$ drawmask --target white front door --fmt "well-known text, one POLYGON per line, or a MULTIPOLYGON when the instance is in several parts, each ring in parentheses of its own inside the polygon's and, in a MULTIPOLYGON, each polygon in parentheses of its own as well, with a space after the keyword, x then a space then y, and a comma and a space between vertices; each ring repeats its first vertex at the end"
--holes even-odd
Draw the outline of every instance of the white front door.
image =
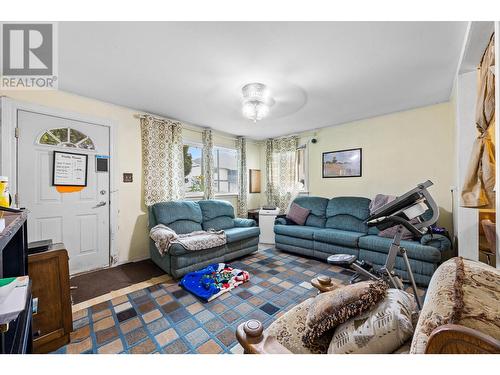
POLYGON ((110 183, 109 172, 96 172, 96 155, 110 155, 110 136, 108 127, 40 113, 18 110, 17 125, 19 129, 17 176, 18 206, 28 208, 28 242, 50 239, 55 243, 64 243, 69 255, 70 273, 76 273, 109 266, 110 231, 109 218, 109 189, 110 183), (87 186, 76 192, 60 192, 53 184, 53 160, 54 150, 88 155, 87 178, 87 186))

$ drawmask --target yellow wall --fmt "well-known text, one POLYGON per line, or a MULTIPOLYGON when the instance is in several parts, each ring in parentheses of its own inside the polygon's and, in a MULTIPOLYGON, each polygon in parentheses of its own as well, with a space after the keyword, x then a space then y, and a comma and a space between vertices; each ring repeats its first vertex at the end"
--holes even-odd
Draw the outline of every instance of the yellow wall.
MULTIPOLYGON (((317 144, 309 144, 309 194, 329 197, 347 195, 373 197, 376 193, 401 194, 425 179, 431 179, 435 184, 431 191, 441 208, 441 224, 452 230, 450 186, 453 185, 454 156, 453 152, 454 136, 453 109, 450 102, 322 129, 316 132, 317 144), (356 147, 363 147, 363 176, 359 178, 325 179, 321 178, 321 162, 322 152, 356 147)), ((15 99, 64 110, 113 120, 116 124, 115 141, 115 158, 117 173, 115 183, 119 191, 118 198, 119 211, 117 241, 119 263, 147 257, 148 251, 147 216, 142 197, 141 147, 139 121, 134 115, 139 111, 59 91, 5 91, 0 94, 15 99), (133 172, 134 183, 122 183, 120 178, 123 172, 133 172)), ((247 161, 248 169, 262 169, 262 194, 249 194, 249 208, 256 208, 265 203, 265 146, 263 142, 247 141, 247 161)), ((231 138, 214 133, 214 144, 231 147, 234 143, 231 138)), ((184 130, 184 138, 201 141, 200 132, 184 130)), ((235 205, 236 200, 233 196, 226 199, 235 205)))
MULTIPOLYGON (((139 120, 133 116, 141 111, 111 104, 61 91, 0 91, 0 96, 6 96, 13 99, 71 112, 112 120, 116 124, 115 133, 115 153, 114 158, 116 165, 115 185, 118 190, 118 208, 119 206, 117 241, 118 262, 125 262, 144 258, 149 256, 149 249, 147 225, 147 212, 143 202, 142 178, 141 140, 139 120), (123 183, 121 177, 123 172, 130 172, 134 174, 134 183, 123 183)), ((247 144, 247 162, 248 168, 258 169, 260 165, 260 146, 249 140, 247 144)), ((214 145, 234 147, 234 139, 214 133, 214 145)), ((260 194, 249 194, 249 208, 255 208, 259 206, 260 200, 260 194)), ((184 129, 183 136, 192 140, 201 140, 201 133, 184 129)), ((235 207, 236 201, 235 196, 223 198, 231 202, 235 207)))
POLYGON ((452 201, 450 189, 453 183, 455 165, 454 150, 454 134, 453 107, 451 103, 440 104, 330 127, 318 130, 314 135, 319 141, 315 144, 309 143, 309 189, 310 195, 329 197, 340 196, 364 196, 372 199, 377 193, 399 195, 416 186, 417 183, 430 179, 434 184, 430 191, 440 207, 440 224, 453 231, 451 213, 452 201), (331 151, 362 147, 362 178, 322 178, 322 153, 331 151))

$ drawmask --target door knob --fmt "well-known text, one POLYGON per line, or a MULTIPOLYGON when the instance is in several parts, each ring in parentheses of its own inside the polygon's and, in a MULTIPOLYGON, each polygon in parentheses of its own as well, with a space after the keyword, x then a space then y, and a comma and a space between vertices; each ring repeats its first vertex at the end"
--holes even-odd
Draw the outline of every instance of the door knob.
POLYGON ((102 201, 98 203, 94 208, 96 208, 101 207, 106 205, 106 202, 104 201, 102 201))

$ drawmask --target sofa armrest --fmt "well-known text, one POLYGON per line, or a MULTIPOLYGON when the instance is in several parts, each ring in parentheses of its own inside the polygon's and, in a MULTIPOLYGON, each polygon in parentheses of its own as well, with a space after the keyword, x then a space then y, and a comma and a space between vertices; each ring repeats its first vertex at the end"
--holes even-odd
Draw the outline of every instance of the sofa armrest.
POLYGON ((433 330, 429 338, 425 351, 426 354, 496 354, 500 353, 500 341, 488 335, 476 330, 464 326, 452 324, 445 324, 433 330))
POLYGON ((287 225, 287 222, 285 218, 279 217, 275 219, 275 225, 287 225))
POLYGON ((236 332, 237 339, 243 348, 245 354, 292 354, 289 350, 280 344, 274 337, 267 335, 264 331, 262 323, 257 320, 250 320, 239 325, 236 332))
POLYGON ((451 243, 449 239, 445 236, 438 234, 427 234, 423 236, 422 236, 420 240, 420 241, 422 245, 431 246, 436 248, 442 252, 449 250, 451 247, 451 243))
POLYGON ((234 226, 237 227, 252 227, 256 226, 256 224, 255 220, 251 219, 237 218, 234 219, 234 226))

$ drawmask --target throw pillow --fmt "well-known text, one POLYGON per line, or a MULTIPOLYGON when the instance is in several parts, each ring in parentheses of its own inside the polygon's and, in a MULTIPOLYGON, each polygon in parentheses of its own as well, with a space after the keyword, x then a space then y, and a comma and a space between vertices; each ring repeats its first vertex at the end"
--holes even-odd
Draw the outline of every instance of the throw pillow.
POLYGON ((392 353, 402 346, 413 334, 412 315, 416 308, 413 296, 401 290, 395 289, 389 289, 387 293, 387 297, 382 301, 373 309, 358 316, 350 319, 336 328, 329 346, 328 354, 387 354, 392 353))
POLYGON ((309 348, 315 347, 318 342, 323 340, 325 335, 333 336, 333 329, 349 319, 369 310, 385 297, 388 286, 384 281, 365 281, 338 288, 330 292, 322 293, 316 296, 310 307, 306 320, 306 329, 302 338, 304 345, 309 348))
POLYGON ((292 203, 288 212, 286 216, 287 219, 291 220, 297 224, 300 225, 304 225, 311 211, 311 210, 302 207, 295 203, 292 203))

